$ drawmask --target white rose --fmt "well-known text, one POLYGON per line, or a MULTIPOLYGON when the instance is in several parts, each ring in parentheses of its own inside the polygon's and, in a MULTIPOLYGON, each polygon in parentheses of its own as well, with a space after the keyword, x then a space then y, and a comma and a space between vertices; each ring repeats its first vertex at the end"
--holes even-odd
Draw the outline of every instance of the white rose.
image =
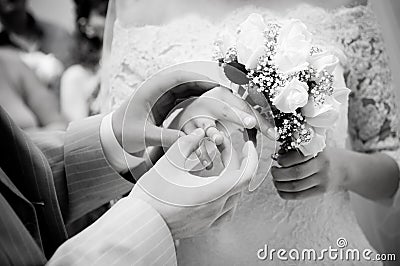
POLYGON ((309 63, 318 71, 316 72, 320 72, 323 70, 325 70, 329 72, 329 73, 333 73, 339 61, 338 57, 328 52, 322 52, 320 53, 316 53, 309 57, 309 63))
POLYGON ((336 101, 333 97, 329 97, 324 104, 319 105, 315 104, 313 98, 311 97, 309 102, 302 109, 302 114, 306 117, 307 123, 314 127, 332 127, 337 120, 339 116, 339 109, 340 103, 336 101))
POLYGON ((305 157, 306 156, 314 156, 316 155, 323 150, 326 146, 326 131, 325 129, 317 128, 313 129, 311 128, 312 133, 312 137, 309 143, 302 145, 300 145, 299 149, 305 157))
POLYGON ((237 50, 237 54, 239 63, 245 65, 247 69, 251 69, 256 67, 259 58, 266 53, 264 31, 266 26, 263 19, 261 15, 257 14, 251 14, 239 27, 236 46, 237 50))
POLYGON ((339 118, 341 105, 347 102, 350 90, 344 87, 340 88, 334 88, 334 92, 332 96, 327 97, 325 103, 321 105, 316 105, 312 97, 307 104, 302 108, 302 113, 306 118, 308 124, 314 127, 330 128, 334 126, 338 118, 339 118))
POLYGON ((283 87, 279 89, 278 94, 273 98, 272 103, 281 111, 285 113, 294 113, 296 109, 302 107, 306 105, 308 101, 308 88, 307 84, 298 80, 294 78, 283 87))
POLYGON ((294 20, 292 19, 283 25, 278 36, 277 49, 275 57, 275 63, 282 72, 287 73, 292 73, 306 68, 308 65, 307 59, 308 59, 311 47, 311 33, 307 29, 304 23, 298 20, 294 20))

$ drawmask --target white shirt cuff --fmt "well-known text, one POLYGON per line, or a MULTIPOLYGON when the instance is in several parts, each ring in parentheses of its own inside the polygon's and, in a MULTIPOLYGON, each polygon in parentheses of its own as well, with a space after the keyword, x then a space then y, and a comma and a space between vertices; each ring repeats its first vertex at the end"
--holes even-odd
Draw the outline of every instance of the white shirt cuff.
POLYGON ((121 146, 115 136, 112 126, 112 118, 113 112, 104 117, 101 123, 100 130, 100 138, 104 153, 107 159, 110 164, 117 172, 121 173, 125 173, 132 169, 136 167, 140 164, 145 161, 143 158, 133 156, 125 151, 121 146))

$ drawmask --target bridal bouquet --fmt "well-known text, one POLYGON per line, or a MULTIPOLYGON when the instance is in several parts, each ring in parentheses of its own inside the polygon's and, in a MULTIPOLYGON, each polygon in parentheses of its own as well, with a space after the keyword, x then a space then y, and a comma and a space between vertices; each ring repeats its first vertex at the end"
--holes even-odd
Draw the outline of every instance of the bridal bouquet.
POLYGON ((250 97, 257 106, 262 114, 273 118, 281 145, 281 149, 287 151, 298 148, 305 156, 315 155, 324 149, 326 145, 326 131, 335 125, 340 113, 340 106, 347 101, 349 90, 338 83, 341 77, 334 72, 339 60, 333 53, 312 43, 312 35, 301 21, 292 19, 280 24, 276 22, 265 23, 262 17, 258 14, 251 14, 239 27, 238 31, 234 34, 227 32, 223 33, 215 44, 215 50, 214 59, 218 60, 225 68, 225 74, 231 81, 242 86, 245 90, 245 94, 250 97), (233 67, 243 73, 241 77, 228 70, 233 67))

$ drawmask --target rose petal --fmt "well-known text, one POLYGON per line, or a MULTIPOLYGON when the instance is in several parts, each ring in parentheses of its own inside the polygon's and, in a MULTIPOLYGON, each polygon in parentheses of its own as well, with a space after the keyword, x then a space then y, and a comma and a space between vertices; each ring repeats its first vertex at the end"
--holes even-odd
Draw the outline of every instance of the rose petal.
POLYGON ((305 156, 314 156, 318 154, 319 152, 323 151, 326 146, 326 131, 322 130, 315 129, 314 133, 311 140, 308 144, 302 145, 298 148, 302 153, 305 156))
POLYGON ((328 52, 323 52, 312 55, 309 59, 310 64, 315 68, 316 68, 317 72, 322 72, 320 71, 325 70, 329 72, 329 73, 333 73, 333 72, 338 64, 339 62, 339 58, 334 55, 328 52))
POLYGON ((345 87, 334 87, 334 92, 333 97, 334 95, 335 100, 342 104, 348 102, 349 95, 351 91, 351 90, 345 87))
POLYGON ((272 103, 281 111, 287 113, 293 113, 298 108, 302 107, 306 105, 308 101, 308 88, 307 84, 296 79, 292 79, 291 81, 287 83, 284 87, 280 88, 278 94, 272 99, 272 103))

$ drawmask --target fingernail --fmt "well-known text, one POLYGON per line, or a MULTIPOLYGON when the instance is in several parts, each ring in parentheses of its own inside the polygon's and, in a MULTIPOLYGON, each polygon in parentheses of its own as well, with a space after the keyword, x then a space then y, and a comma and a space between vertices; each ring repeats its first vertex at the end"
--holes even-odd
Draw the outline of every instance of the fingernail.
POLYGON ((202 128, 198 128, 191 133, 197 136, 203 136, 204 134, 204 130, 202 128))
POLYGON ((217 145, 221 145, 223 142, 223 137, 224 136, 220 135, 217 134, 213 136, 212 141, 217 145))
POLYGON ((247 154, 249 150, 249 145, 254 145, 251 141, 247 141, 244 145, 243 150, 242 148, 242 153, 247 154))
POLYGON ((220 145, 221 143, 221 142, 217 136, 213 136, 212 138, 212 142, 216 145, 220 145))
POLYGON ((244 120, 244 122, 245 126, 251 128, 255 126, 255 119, 252 117, 246 117, 244 120))
POLYGON ((275 128, 269 128, 267 131, 268 135, 272 138, 276 140, 279 139, 279 135, 276 131, 275 128))

